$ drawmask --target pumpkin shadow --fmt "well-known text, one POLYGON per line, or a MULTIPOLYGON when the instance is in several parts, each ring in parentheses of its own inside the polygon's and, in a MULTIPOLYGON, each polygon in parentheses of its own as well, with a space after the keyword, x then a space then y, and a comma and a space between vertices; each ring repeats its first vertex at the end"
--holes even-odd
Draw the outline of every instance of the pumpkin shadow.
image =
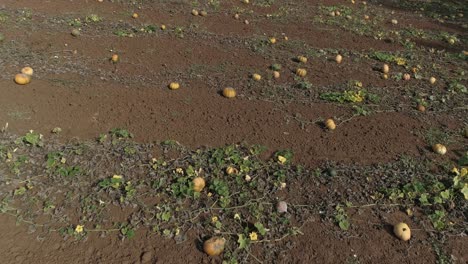
POLYGON ((196 238, 194 241, 194 243, 196 247, 197 250, 204 253, 204 251, 203 247, 204 241, 208 240, 210 238, 206 236, 205 236, 201 238, 196 238))
POLYGON ((296 63, 300 63, 301 61, 300 62, 299 58, 295 57, 294 58, 290 58, 291 61, 296 63))
POLYGON ((393 225, 389 224, 391 223, 385 222, 387 223, 383 223, 383 230, 385 230, 391 237, 395 237, 393 230, 393 225))

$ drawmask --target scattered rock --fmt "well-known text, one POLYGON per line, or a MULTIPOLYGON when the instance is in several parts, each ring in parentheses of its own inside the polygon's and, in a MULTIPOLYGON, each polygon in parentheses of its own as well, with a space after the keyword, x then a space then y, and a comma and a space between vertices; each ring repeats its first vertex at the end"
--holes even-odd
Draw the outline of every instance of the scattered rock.
POLYGON ((152 253, 149 251, 145 251, 147 252, 143 252, 141 256, 141 263, 149 263, 152 259, 152 253))
POLYGON ((74 29, 71 31, 71 35, 75 37, 79 36, 80 35, 80 31, 78 29, 74 29))

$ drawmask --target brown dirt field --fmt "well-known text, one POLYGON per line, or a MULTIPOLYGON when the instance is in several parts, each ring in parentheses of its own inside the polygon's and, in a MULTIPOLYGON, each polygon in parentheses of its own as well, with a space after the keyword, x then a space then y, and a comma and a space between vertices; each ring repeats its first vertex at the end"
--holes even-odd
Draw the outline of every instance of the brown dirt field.
MULTIPOLYGON (((368 11, 361 2, 302 0, 251 1, 249 5, 236 1, 129 1, 59 0, 53 1, 3 0, 0 4, 0 32, 5 38, 0 44, 0 128, 8 122, 8 132, 19 136, 33 130, 63 143, 73 141, 94 141, 98 135, 119 127, 132 132, 139 144, 174 140, 189 148, 218 147, 240 143, 259 144, 267 147, 266 156, 272 156, 277 150, 290 149, 294 154, 293 163, 322 170, 330 165, 372 168, 408 157, 435 160, 434 171, 440 171, 443 165, 453 166, 468 149, 468 139, 459 132, 468 127, 467 92, 453 91, 454 83, 467 87, 468 57, 461 52, 468 50, 467 9, 454 0, 453 9, 465 15, 443 18, 448 14, 426 13, 380 1, 368 1, 368 11), (379 101, 359 104, 330 102, 321 98, 324 93, 348 90, 352 80, 360 80, 366 91, 379 97, 379 101), (345 19, 329 22, 333 18, 321 11, 324 6, 339 6, 344 14, 348 8, 354 17, 366 12, 375 17, 376 25, 360 28, 345 19), (391 64, 392 72, 388 80, 382 78, 380 69, 383 62, 372 55, 379 52, 407 58, 407 65, 391 64), (437 156, 430 150, 430 129, 441 131, 452 139, 445 142, 449 151, 446 156, 437 156), (35 72, 30 84, 21 87, 13 82, 13 77, 23 66, 31 66, 35 72), (223 87, 234 87, 239 95, 230 101, 220 94, 223 87), (335 131, 324 130, 323 121, 328 118, 334 118, 338 127, 335 131), (271 64, 282 64, 281 77, 278 81, 272 78, 271 64), (190 15, 195 3, 209 12, 207 17, 190 15), (411 71, 414 66, 423 76, 412 75, 410 82, 402 81, 400 75, 411 71), (417 99, 428 103, 426 113, 415 110, 417 99), (302 79, 294 75, 297 67, 307 68, 308 76, 302 79), (293 60, 298 55, 307 55, 310 62, 302 65, 293 60), (96 13, 103 21, 85 23, 85 17, 96 13), (179 90, 168 90, 168 84, 174 80, 182 84, 179 90), (120 62, 113 64, 109 60, 113 53, 120 55, 120 62), (262 81, 254 82, 250 76, 254 73, 262 74, 262 81), (338 53, 344 56, 344 63, 338 64, 333 60, 338 53), (70 33, 74 27, 81 29, 81 35, 75 38, 70 33), (426 80, 436 75, 439 81, 431 87, 426 80), (62 128, 61 134, 52 136, 51 130, 56 127, 62 128), (279 42, 273 45, 268 43, 268 38, 275 36, 279 42), (75 18, 80 18, 81 26, 70 25, 75 18), (385 33, 383 37, 372 36, 377 29, 385 33), (398 18, 398 26, 388 23, 393 17, 398 18), (411 40, 415 48, 409 49, 405 39, 411 40), (454 35, 457 39, 453 46, 447 42, 454 35), (154 25, 154 32, 145 32, 149 25, 154 25), (355 114, 360 110, 368 110, 370 114, 355 114), (140 14, 137 19, 130 18, 133 12, 140 14), (158 29, 161 24, 168 26, 165 31, 158 29), (237 12, 242 17, 237 20, 233 17, 237 12), (117 32, 128 34, 133 36, 119 36, 117 32)), ((385 208, 380 211, 367 209, 348 211, 353 227, 351 232, 345 232, 315 211, 301 229, 302 234, 273 243, 271 250, 255 245, 243 263, 260 263, 274 253, 275 263, 440 263, 442 253, 434 249, 437 244, 453 263, 468 263, 467 219, 459 220, 466 229, 460 234, 441 235, 433 231, 423 212, 414 219, 398 208, 385 208), (394 238, 391 225, 401 221, 412 223, 415 231, 410 242, 404 243, 394 238)), ((17 223, 12 215, 0 213, 0 263, 222 263, 222 257, 209 258, 200 248, 202 235, 191 229, 182 243, 140 230, 133 239, 123 241, 116 236, 91 233, 83 240, 65 239, 56 232, 32 232, 26 223, 17 223)), ((314 179, 289 184, 283 198, 295 204, 309 204, 321 201, 317 197, 335 194, 344 202, 353 195, 352 186, 358 192, 367 188, 342 184, 319 186, 314 179)), ((416 2, 422 5, 428 1, 403 1, 407 6, 416 2)))

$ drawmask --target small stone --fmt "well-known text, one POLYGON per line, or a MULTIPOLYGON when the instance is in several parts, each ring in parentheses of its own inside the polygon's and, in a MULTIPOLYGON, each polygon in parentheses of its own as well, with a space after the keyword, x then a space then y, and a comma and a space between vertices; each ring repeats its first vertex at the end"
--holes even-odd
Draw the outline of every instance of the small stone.
POLYGON ((143 252, 141 256, 141 263, 149 263, 152 259, 152 253, 148 251, 144 252, 143 252))
POLYGON ((277 212, 280 213, 286 213, 287 211, 287 203, 285 201, 281 201, 277 203, 277 212))
POLYGON ((74 29, 71 31, 71 35, 75 37, 79 36, 80 35, 80 31, 78 29, 74 29))
POLYGON ((55 134, 57 134, 63 131, 62 130, 60 127, 55 127, 51 132, 55 134))

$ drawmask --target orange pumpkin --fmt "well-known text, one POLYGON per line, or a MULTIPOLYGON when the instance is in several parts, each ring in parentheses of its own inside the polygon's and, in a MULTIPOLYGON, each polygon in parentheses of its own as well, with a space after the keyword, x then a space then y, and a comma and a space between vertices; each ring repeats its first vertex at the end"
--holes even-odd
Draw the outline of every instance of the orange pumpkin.
POLYGON ((336 125, 333 119, 328 119, 325 121, 325 125, 327 129, 332 130, 336 129, 336 125))
POLYGON ((31 67, 25 67, 21 69, 21 73, 31 76, 32 76, 34 71, 33 70, 31 67))
POLYGON ((409 227, 406 223, 405 223, 402 222, 395 225, 393 230, 395 235, 395 236, 404 241, 408 241, 411 237, 411 231, 409 227))
POLYGON ((304 77, 308 74, 307 73, 306 69, 300 68, 299 67, 296 71, 296 75, 301 76, 299 77, 304 77))
POLYGON ((223 96, 227 98, 232 98, 236 97, 236 92, 234 88, 228 87, 226 88, 224 88, 222 92, 223 96))
POLYGON ((303 56, 299 56, 298 55, 297 60, 302 63, 307 63, 308 60, 307 57, 303 56))
POLYGON ((388 64, 384 64, 382 68, 382 72, 386 74, 389 73, 389 65, 388 64))
POLYGON ((119 60, 119 56, 117 54, 113 54, 111 58, 111 60, 113 63, 117 63, 119 60))
POLYGON ((180 87, 179 83, 175 82, 171 82, 169 85, 169 87, 171 90, 175 90, 180 88, 180 87))
POLYGON ((210 256, 217 256, 221 254, 223 252, 225 245, 226 240, 224 238, 218 237, 214 237, 205 241, 203 246, 204 252, 210 256))
POLYGON ((280 72, 278 71, 274 71, 273 73, 273 77, 276 79, 280 78, 280 72))
POLYGON ((339 65, 342 61, 343 57, 339 54, 335 57, 335 60, 339 65))
POLYGON ((239 171, 235 168, 230 166, 226 168, 226 172, 228 175, 237 174, 238 172, 239 171))
POLYGON ((262 76, 256 73, 255 72, 252 76, 252 78, 256 81, 260 81, 262 77, 260 77, 262 76))
POLYGON ((201 192, 205 186, 206 185, 205 180, 201 177, 196 177, 198 178, 193 179, 193 185, 194 183, 193 190, 196 192, 201 192))
POLYGON ((440 144, 435 144, 432 148, 435 153, 442 155, 446 154, 447 150, 447 149, 444 145, 440 144))
POLYGON ((24 85, 28 84, 29 82, 30 84, 31 79, 30 75, 29 75, 22 73, 18 73, 20 74, 16 74, 14 80, 17 84, 24 85))

